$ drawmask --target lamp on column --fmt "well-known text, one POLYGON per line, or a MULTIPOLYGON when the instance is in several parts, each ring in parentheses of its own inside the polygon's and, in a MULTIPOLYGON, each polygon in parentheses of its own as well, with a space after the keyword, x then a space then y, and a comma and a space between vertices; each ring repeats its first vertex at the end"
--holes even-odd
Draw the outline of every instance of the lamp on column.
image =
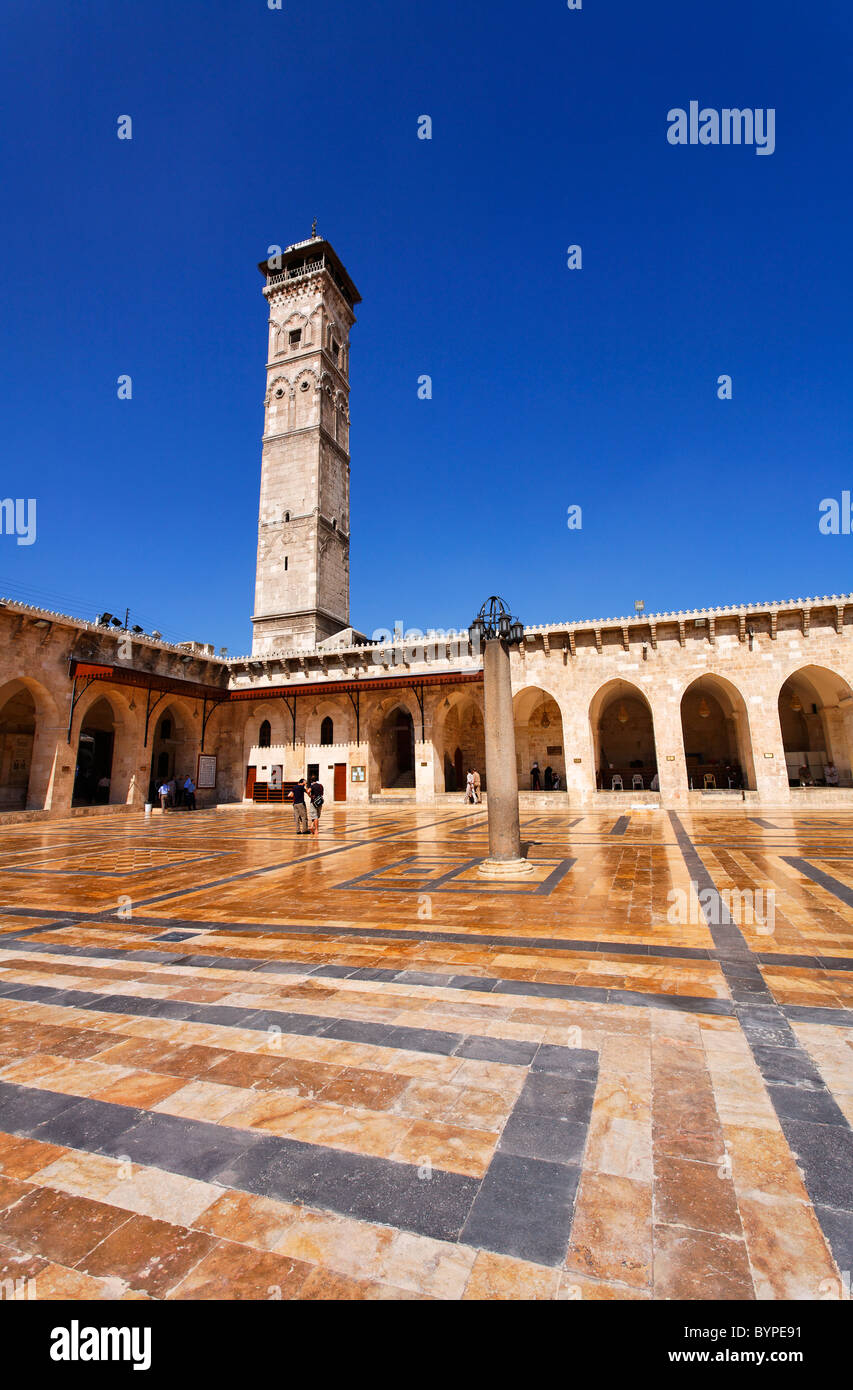
POLYGON ((533 872, 533 866, 522 853, 520 831, 510 657, 509 647, 523 642, 524 629, 520 621, 512 616, 501 598, 493 594, 483 605, 467 630, 476 651, 483 642, 484 721, 487 785, 487 807, 489 830, 489 857, 478 865, 478 874, 491 879, 519 879, 533 872))

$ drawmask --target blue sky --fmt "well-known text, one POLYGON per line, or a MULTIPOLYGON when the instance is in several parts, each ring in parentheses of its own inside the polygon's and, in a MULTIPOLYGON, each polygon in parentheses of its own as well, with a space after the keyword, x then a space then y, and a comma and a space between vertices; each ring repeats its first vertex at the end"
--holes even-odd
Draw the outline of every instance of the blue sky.
POLYGON ((849 5, 723 0, 714 5, 587 0, 574 12, 561 0, 317 1, 270 12, 264 0, 140 0, 124 3, 5 0, 0 80, 3 322, 0 403, 5 439, 0 495, 38 499, 38 542, 28 547, 0 535, 0 591, 87 616, 103 606, 177 640, 193 637, 245 653, 250 644, 267 316, 256 265, 271 245, 304 239, 315 215, 364 296, 352 338, 352 621, 369 633, 378 626, 464 626, 487 594, 501 592, 526 623, 625 614, 639 597, 656 610, 849 591, 852 537, 818 532, 818 502, 851 487, 851 17, 849 5), (697 99, 702 106, 776 109, 776 152, 761 158, 752 147, 673 147, 666 142, 667 111, 697 99), (131 373, 133 401, 117 400, 116 378, 131 373), (115 138, 120 114, 133 116, 133 141, 115 138), (583 246, 583 270, 567 269, 566 247, 583 246), (733 400, 717 400, 717 376, 733 377, 733 400), (566 527, 568 505, 583 506, 583 530, 566 527), (433 117, 433 140, 417 140, 419 115, 433 117), (417 399, 420 374, 433 376, 433 400, 417 399))

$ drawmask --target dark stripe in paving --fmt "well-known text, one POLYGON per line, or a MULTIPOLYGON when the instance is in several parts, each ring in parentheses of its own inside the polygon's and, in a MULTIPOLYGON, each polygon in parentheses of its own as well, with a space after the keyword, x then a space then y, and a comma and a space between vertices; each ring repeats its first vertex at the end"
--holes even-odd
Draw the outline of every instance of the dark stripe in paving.
POLYGON ((764 981, 757 959, 731 918, 707 868, 693 846, 676 813, 669 813, 690 876, 704 893, 700 900, 708 927, 721 954, 721 967, 729 979, 738 1017, 788 1143, 797 1162, 821 1227, 838 1266, 850 1246, 847 1234, 853 1215, 853 1131, 816 1067, 788 1024, 789 1009, 780 1008, 764 981), (826 1212, 836 1213, 828 1220, 826 1212))
POLYGON ((849 907, 853 908, 853 890, 849 887, 824 871, 811 864, 804 858, 796 856, 782 856, 783 860, 829 892, 849 907))
POLYGON ((774 830, 778 830, 782 828, 765 819, 758 817, 751 816, 746 818, 763 828, 774 830))
POLYGON ((586 1050, 567 1060, 561 1054, 572 1050, 548 1047, 539 1070, 530 1073, 510 1117, 508 1129, 482 1180, 435 1168, 426 1162, 420 1166, 85 1098, 79 1098, 0 1081, 0 1131, 134 1162, 286 1202, 301 1202, 366 1221, 382 1223, 438 1240, 455 1241, 553 1266, 563 1264, 568 1247, 597 1074, 597 1054, 586 1050))
MULTIPOLYGON (((692 960, 713 960, 717 953, 706 948, 659 946, 647 943, 619 942, 494 934, 490 933, 448 932, 395 928, 343 927, 336 925, 322 935, 334 940, 341 939, 447 943, 470 946, 473 939, 479 945, 522 948, 651 956, 692 960)), ((319 933, 316 924, 290 924, 282 922, 211 922, 194 919, 146 917, 134 913, 133 924, 156 928, 159 933, 165 928, 200 931, 287 936, 315 936, 319 933)), ((97 915, 80 913, 62 925, 118 919, 116 908, 111 908, 108 913, 97 915)), ((34 929, 23 929, 0 936, 0 950, 8 943, 26 939, 34 929)), ((134 958, 138 953, 117 948, 98 947, 98 954, 113 954, 117 958, 134 958)), ((91 955, 92 948, 66 948, 91 955)), ((49 949, 60 950, 58 945, 49 949)), ((564 861, 570 866, 574 861, 564 861)))
POLYGON ((630 822, 630 816, 624 815, 618 818, 608 833, 611 835, 624 835, 630 822))
MULTIPOLYGON (((484 990, 498 994, 644 1007, 731 1017, 735 1009, 730 1001, 706 996, 681 995, 547 982, 510 980, 497 977, 489 978, 486 987, 478 977, 474 983, 452 984, 465 977, 432 975, 425 980, 411 979, 413 972, 323 966, 310 970, 291 971, 313 977, 346 978, 440 987, 484 990)), ((193 1004, 173 999, 158 999, 146 996, 98 994, 35 984, 4 983, 0 973, 0 997, 122 1013, 248 1028, 260 1026, 251 1020, 262 1016, 267 1021, 262 1026, 270 1026, 270 1020, 287 1032, 301 1031, 284 1025, 286 1020, 303 1017, 289 1013, 234 1006, 193 1004)), ((368 1041, 384 1046, 384 1040, 376 1030, 387 1026, 352 1022, 352 1028, 373 1029, 371 1038, 351 1036, 348 1041, 368 1041)), ((180 963, 225 967, 215 958, 181 958, 180 963)), ((396 1029, 397 1034, 406 1032, 434 1038, 432 1030, 396 1029)), ((430 1046, 419 1050, 434 1051, 440 1049, 430 1046)), ((340 1026, 350 1026, 343 1019, 340 1026)))

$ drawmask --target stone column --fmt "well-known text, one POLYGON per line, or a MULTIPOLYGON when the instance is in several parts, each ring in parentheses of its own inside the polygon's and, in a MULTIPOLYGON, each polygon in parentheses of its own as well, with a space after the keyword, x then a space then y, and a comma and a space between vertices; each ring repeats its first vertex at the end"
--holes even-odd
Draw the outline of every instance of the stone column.
POLYGON ((660 793, 660 803, 663 808, 678 808, 688 805, 689 776, 686 762, 680 700, 673 691, 664 687, 655 689, 648 697, 652 712, 652 718, 660 793))
POLYGON ((518 792, 509 651, 501 639, 492 639, 484 643, 485 743, 490 857, 480 865, 478 872, 486 877, 499 878, 517 877, 533 872, 533 867, 522 855, 520 834, 518 792))
POLYGON ((433 802, 435 794, 435 777, 431 742, 428 736, 426 741, 415 740, 415 778, 416 802, 433 802))
POLYGON ((766 806, 783 806, 791 801, 786 762, 778 710, 778 703, 775 697, 755 694, 748 697, 749 724, 751 732, 756 784, 760 803, 766 806))

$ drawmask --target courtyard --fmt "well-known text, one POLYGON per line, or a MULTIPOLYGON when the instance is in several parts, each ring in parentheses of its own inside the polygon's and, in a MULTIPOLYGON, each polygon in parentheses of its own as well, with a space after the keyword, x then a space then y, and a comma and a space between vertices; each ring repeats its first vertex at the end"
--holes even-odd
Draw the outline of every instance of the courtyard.
POLYGON ((535 871, 522 883, 493 885, 476 874, 488 847, 485 810, 456 804, 327 805, 318 842, 294 836, 290 809, 274 806, 33 821, 5 828, 0 865, 0 1279, 39 1299, 306 1299, 821 1300, 845 1297, 853 1260, 853 814, 815 809, 632 810, 522 813, 522 835, 535 871))

